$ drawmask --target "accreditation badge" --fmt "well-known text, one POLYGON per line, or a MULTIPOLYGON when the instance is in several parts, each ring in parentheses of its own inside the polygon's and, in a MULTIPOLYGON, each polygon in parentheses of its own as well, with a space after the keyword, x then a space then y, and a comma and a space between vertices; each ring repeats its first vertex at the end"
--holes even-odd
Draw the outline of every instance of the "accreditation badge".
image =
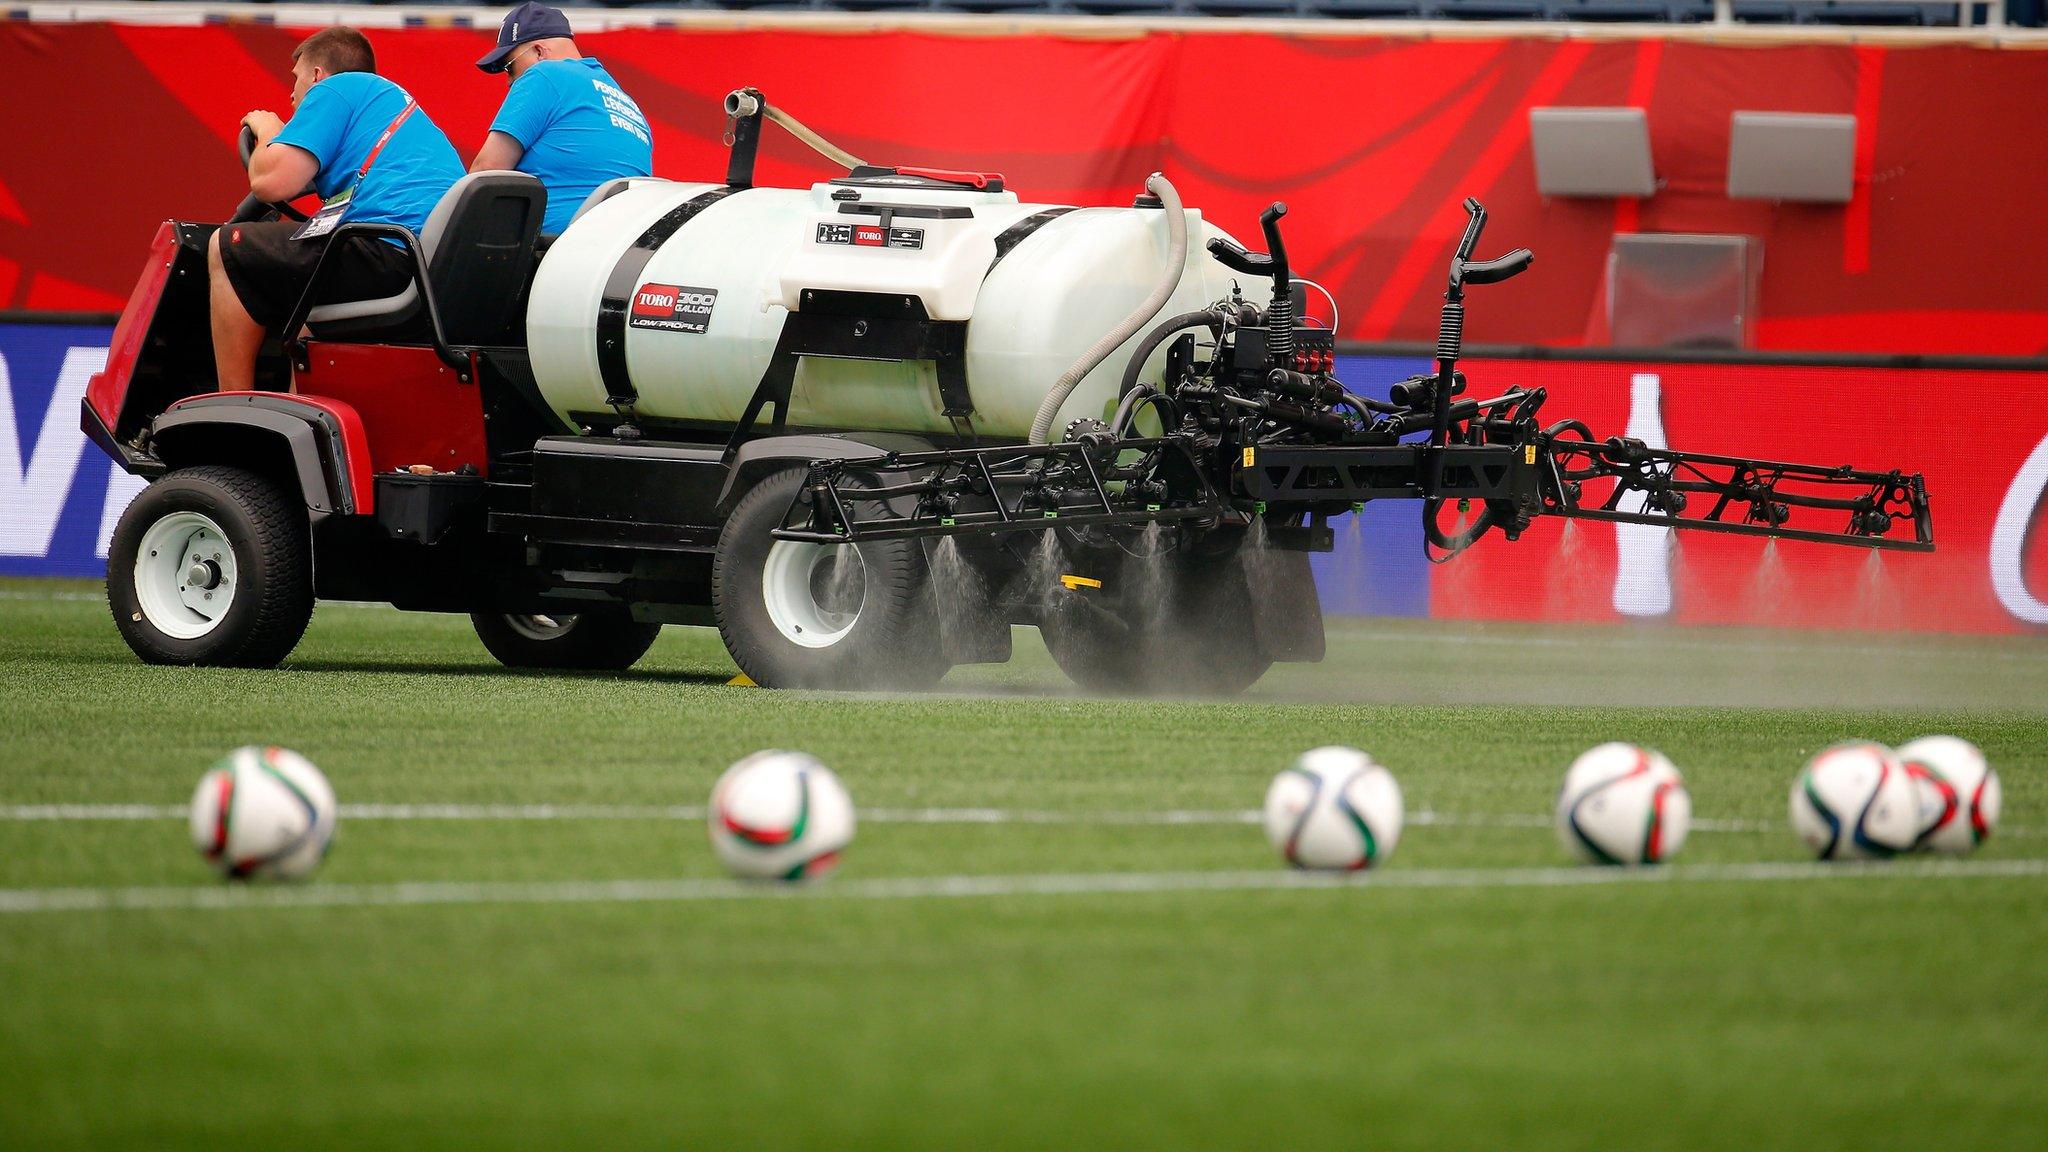
POLYGON ((293 235, 294 240, 314 239, 325 236, 334 231, 342 221, 352 200, 355 184, 326 200, 318 212, 308 219, 293 235))

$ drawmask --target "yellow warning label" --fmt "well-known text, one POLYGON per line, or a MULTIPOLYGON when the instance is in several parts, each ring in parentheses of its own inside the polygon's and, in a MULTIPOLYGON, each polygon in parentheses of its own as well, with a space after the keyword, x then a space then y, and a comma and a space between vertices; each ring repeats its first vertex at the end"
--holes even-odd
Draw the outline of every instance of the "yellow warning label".
POLYGON ((1525 445, 1525 464, 1533 465, 1536 461, 1537 447, 1533 444, 1525 445))
POLYGON ((1069 590, 1075 590, 1084 587, 1094 589, 1099 589, 1103 586, 1101 580, 1077 575, 1063 574, 1060 578, 1061 583, 1069 590))
POLYGON ((1243 449, 1242 466, 1246 468, 1250 468, 1254 466, 1255 454, 1255 450, 1253 446, 1248 446, 1243 449))

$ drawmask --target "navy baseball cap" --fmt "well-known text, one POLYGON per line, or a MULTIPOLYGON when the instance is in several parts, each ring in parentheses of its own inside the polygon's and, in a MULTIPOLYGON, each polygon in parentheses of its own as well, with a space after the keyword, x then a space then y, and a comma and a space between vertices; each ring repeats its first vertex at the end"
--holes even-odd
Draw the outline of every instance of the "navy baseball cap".
POLYGON ((561 10, 538 3, 528 2, 521 4, 507 15, 501 25, 497 45, 477 62, 477 67, 488 74, 505 71, 507 59, 521 46, 536 40, 573 37, 569 21, 561 10))

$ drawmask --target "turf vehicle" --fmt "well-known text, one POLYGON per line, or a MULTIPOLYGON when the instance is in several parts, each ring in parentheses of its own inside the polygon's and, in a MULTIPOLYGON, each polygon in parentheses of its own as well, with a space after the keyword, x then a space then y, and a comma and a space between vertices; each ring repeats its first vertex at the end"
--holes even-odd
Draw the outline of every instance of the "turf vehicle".
MULTIPOLYGON (((310 286, 250 393, 216 393, 206 323, 205 224, 166 222, 84 406, 86 432, 126 468, 153 480, 120 521, 110 552, 108 596, 122 635, 145 661, 274 665, 298 642, 317 596, 470 614, 485 645, 508 666, 624 669, 646 651, 663 622, 716 623, 739 667, 763 685, 930 685, 955 663, 1007 660, 1013 622, 1039 625, 1060 667, 1090 688, 1242 690, 1275 661, 1320 659, 1324 636, 1306 553, 1331 546, 1330 519, 1372 499, 1420 500, 1429 547, 1454 554, 1497 527, 1511 540, 1538 515, 1573 516, 1902 548, 1933 547, 1921 478, 1655 450, 1567 422, 1540 426, 1541 389, 1472 400, 1458 369, 1465 289, 1519 274, 1530 254, 1473 260, 1485 217, 1478 203, 1452 262, 1434 373, 1398 383, 1385 402, 1359 397, 1334 378, 1334 331, 1300 320, 1276 204, 1261 217, 1267 252, 1250 252, 1188 210, 1161 176, 1130 209, 1021 204, 993 175, 865 165, 743 89, 728 98, 734 150, 722 184, 620 181, 599 190, 559 238, 536 237, 546 194, 519 173, 472 173, 446 194, 419 236, 387 225, 343 227, 400 240, 415 256, 414 283, 394 298, 316 306, 310 286), (771 118, 848 167, 848 176, 802 190, 754 187, 754 150, 771 118)), ((237 219, 287 207, 245 203, 237 219)))

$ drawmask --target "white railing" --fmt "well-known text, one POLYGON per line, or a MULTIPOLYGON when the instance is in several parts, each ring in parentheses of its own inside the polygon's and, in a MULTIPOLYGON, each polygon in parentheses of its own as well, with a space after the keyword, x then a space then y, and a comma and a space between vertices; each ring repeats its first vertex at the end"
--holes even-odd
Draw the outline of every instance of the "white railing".
MULTIPOLYGON (((2048 46, 2048 30, 2006 25, 2006 0, 1857 0, 1870 3, 1955 4, 1959 27, 1880 26, 1746 23, 1734 19, 1734 0, 1713 0, 1715 18, 1703 23, 1421 20, 1408 18, 1340 19, 1289 16, 1217 18, 1179 14, 1095 16, 1066 13, 967 14, 932 11, 763 11, 655 7, 566 9, 573 25, 580 31, 651 27, 714 29, 817 26, 847 31, 905 28, 973 34, 1102 32, 1117 29, 1164 28, 1182 32, 1249 32, 1380 37, 1485 38, 1532 36, 1545 38, 1753 40, 1760 42, 1889 42, 1954 40, 2017 47, 2048 46), (1973 23, 1981 6, 1985 22, 1973 23)), ((184 0, 107 0, 73 3, 56 0, 0 0, 0 22, 23 19, 40 22, 193 25, 219 21, 272 23, 295 28, 340 24, 376 29, 414 25, 495 28, 509 5, 438 5, 199 2, 184 0)))

